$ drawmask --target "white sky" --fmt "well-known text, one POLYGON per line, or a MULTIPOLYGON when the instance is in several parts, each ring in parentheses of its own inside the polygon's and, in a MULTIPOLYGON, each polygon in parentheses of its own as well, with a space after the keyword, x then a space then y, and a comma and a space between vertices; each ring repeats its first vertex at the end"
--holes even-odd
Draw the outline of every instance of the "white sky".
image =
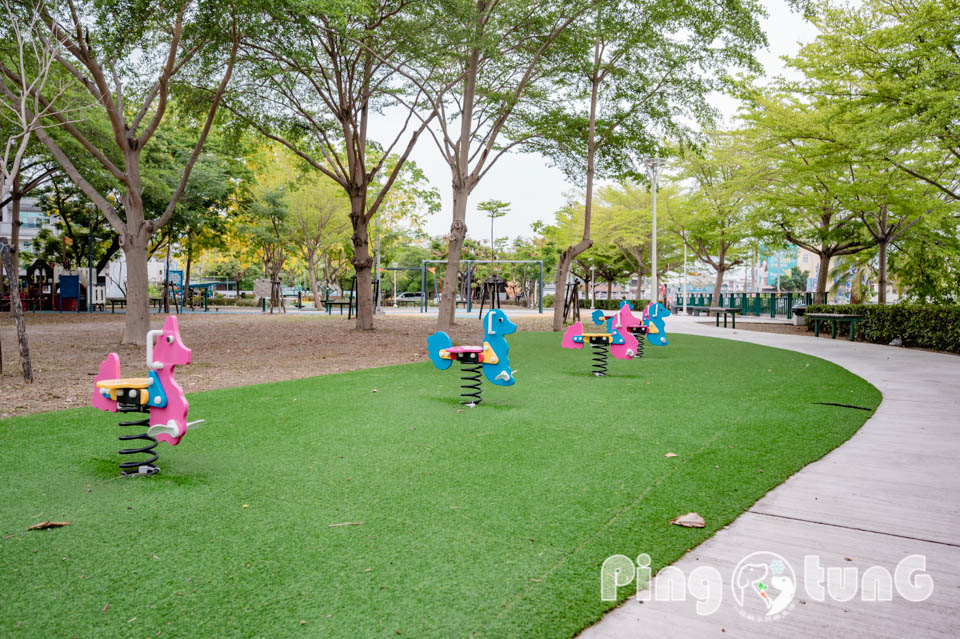
MULTIPOLYGON (((531 224, 538 220, 552 222, 556 211, 565 204, 564 193, 579 186, 568 183, 560 170, 548 166, 546 160, 538 154, 513 153, 502 157, 475 189, 469 200, 467 215, 468 236, 477 240, 489 239, 489 220, 484 213, 477 211, 476 205, 485 200, 495 198, 511 204, 511 213, 496 220, 495 232, 497 237, 532 237, 531 224)), ((797 14, 790 11, 783 0, 762 0, 770 15, 761 22, 768 36, 769 48, 756 53, 768 76, 783 73, 784 67, 780 56, 795 54, 801 45, 810 41, 816 36, 816 29, 797 14)), ((450 170, 431 139, 424 135, 410 156, 424 172, 433 185, 439 190, 443 204, 442 210, 427 221, 426 231, 432 236, 448 233, 451 220, 451 183, 450 170)), ((712 102, 728 119, 735 114, 737 106, 736 100, 724 95, 717 95, 712 102)))

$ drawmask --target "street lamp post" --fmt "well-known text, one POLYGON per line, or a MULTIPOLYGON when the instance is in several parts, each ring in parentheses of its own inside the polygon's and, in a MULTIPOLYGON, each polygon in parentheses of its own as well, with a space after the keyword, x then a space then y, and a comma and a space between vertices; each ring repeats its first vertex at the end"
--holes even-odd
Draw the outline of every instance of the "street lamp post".
POLYGON ((595 306, 595 298, 596 294, 595 289, 595 266, 591 265, 590 269, 591 273, 591 310, 594 310, 595 306))
POLYGON ((381 292, 381 278, 380 274, 381 258, 381 221, 378 216, 377 225, 376 256, 376 288, 377 292, 375 314, 383 314, 383 311, 381 301, 382 297, 381 292))
POLYGON ((657 192, 658 180, 667 161, 663 158, 647 157, 643 161, 652 184, 652 276, 654 288, 653 301, 655 302, 659 301, 659 285, 657 265, 657 192))
POLYGON ((88 313, 93 313, 93 289, 94 285, 93 266, 93 249, 94 223, 97 219, 95 218, 90 224, 88 235, 88 288, 87 293, 88 309, 88 313))
POLYGON ((393 271, 393 305, 396 309, 397 305, 396 277, 396 273, 397 273, 396 269, 399 263, 396 262, 392 262, 391 266, 394 270, 393 271))
POLYGON ((687 247, 684 241, 684 259, 683 282, 683 290, 682 294, 683 302, 683 313, 687 315, 687 247))

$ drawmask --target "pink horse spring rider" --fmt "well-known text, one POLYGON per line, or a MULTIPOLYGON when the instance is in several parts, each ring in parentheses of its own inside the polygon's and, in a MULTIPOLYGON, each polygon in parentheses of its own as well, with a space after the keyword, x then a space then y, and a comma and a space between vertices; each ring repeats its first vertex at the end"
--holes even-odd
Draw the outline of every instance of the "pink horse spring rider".
POLYGON ((110 353, 100 366, 92 397, 92 405, 104 411, 115 412, 149 412, 149 417, 142 420, 120 423, 121 426, 148 426, 146 433, 119 436, 120 441, 140 439, 151 442, 144 447, 119 450, 120 455, 141 453, 153 456, 147 460, 120 463, 122 475, 152 475, 160 471, 154 463, 159 457, 153 450, 160 441, 176 446, 188 429, 203 421, 187 422, 188 404, 183 389, 173 377, 175 365, 188 365, 191 361, 191 350, 184 345, 180 337, 177 318, 171 315, 166 320, 162 329, 147 332, 146 361, 150 376, 143 378, 120 378, 120 357, 115 353, 110 353))
POLYGON ((642 319, 632 314, 629 304, 623 303, 618 311, 608 315, 599 309, 594 312, 592 317, 595 323, 604 326, 605 330, 591 333, 584 332, 583 324, 578 321, 566 329, 562 341, 562 348, 582 349, 585 343, 589 343, 593 350, 593 375, 598 376, 607 376, 607 357, 610 352, 616 359, 629 360, 643 353, 642 345, 637 336, 642 340, 644 332, 642 319))

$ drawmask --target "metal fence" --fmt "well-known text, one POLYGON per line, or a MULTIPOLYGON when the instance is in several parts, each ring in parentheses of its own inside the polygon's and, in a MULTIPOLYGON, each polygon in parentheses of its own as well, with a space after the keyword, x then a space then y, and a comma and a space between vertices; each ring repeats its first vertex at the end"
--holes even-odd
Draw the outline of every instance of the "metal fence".
MULTIPOLYGON (((797 305, 808 305, 813 303, 813 292, 787 292, 785 293, 736 293, 720 294, 718 303, 714 303, 712 294, 690 294, 687 298, 687 307, 703 307, 718 306, 726 308, 739 308, 743 315, 778 317, 791 318, 793 307, 797 305)), ((677 309, 683 309, 683 296, 678 294, 675 299, 677 309)))

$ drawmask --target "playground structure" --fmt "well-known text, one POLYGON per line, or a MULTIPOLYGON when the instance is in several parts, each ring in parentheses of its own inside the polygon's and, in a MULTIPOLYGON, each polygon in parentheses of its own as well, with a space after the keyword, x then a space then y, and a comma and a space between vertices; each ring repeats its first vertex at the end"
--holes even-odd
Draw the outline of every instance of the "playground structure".
POLYGON ((651 302, 644 310, 643 317, 647 338, 651 345, 658 346, 665 346, 669 344, 666 336, 664 318, 672 314, 661 302, 651 302))
POLYGON ((517 332, 517 326, 509 320, 501 309, 493 309, 488 311, 483 320, 484 339, 481 346, 453 346, 451 338, 444 332, 438 331, 427 338, 428 354, 435 367, 441 370, 447 370, 455 360, 461 364, 461 404, 473 407, 481 403, 482 399, 481 372, 493 385, 510 386, 515 383, 514 372, 510 368, 508 354, 509 346, 504 336, 517 332))
POLYGON ((166 442, 173 446, 178 445, 188 429, 203 421, 187 422, 188 404, 183 389, 173 377, 176 365, 190 365, 192 352, 182 343, 176 316, 168 316, 162 330, 150 330, 147 335, 146 362, 149 372, 147 378, 121 378, 120 360, 116 353, 110 353, 101 364, 96 378, 91 402, 93 406, 103 411, 126 413, 134 412, 149 413, 148 417, 139 420, 120 422, 120 427, 147 426, 147 432, 119 436, 120 441, 141 440, 150 442, 141 448, 126 448, 119 451, 119 455, 146 454, 151 458, 119 463, 122 476, 152 475, 160 472, 155 463, 159 456, 154 450, 159 442, 166 442), (154 347, 154 337, 158 341, 154 347))
POLYGON ((585 343, 589 343, 592 350, 592 375, 599 377, 608 375, 608 358, 611 351, 616 359, 629 360, 637 356, 640 348, 637 336, 643 326, 643 320, 634 315, 629 304, 625 302, 616 313, 606 316, 603 310, 597 309, 592 313, 593 322, 606 328, 601 332, 585 333, 582 322, 577 321, 564 332, 561 344, 563 348, 582 350, 585 343))
MULTIPOLYGON (((474 265, 489 264, 487 265, 506 264, 537 265, 538 271, 536 296, 539 314, 543 314, 543 260, 461 260, 460 265, 466 269, 459 275, 458 294, 465 296, 466 312, 472 313, 474 301, 480 301, 480 314, 482 315, 484 306, 488 303, 490 309, 500 308, 500 292, 507 292, 507 281, 495 273, 480 281, 478 286, 473 278, 474 265)), ((446 260, 422 260, 421 265, 421 312, 427 312, 429 305, 428 271, 433 274, 434 292, 433 299, 439 299, 441 293, 434 268, 427 265, 446 264, 446 260)))
MULTIPOLYGON (((23 309, 27 311, 59 311, 80 312, 98 308, 103 311, 106 300, 106 288, 101 278, 92 287, 86 277, 80 277, 81 269, 66 270, 56 263, 52 265, 44 260, 38 258, 26 268, 26 276, 20 275, 18 279, 18 287, 23 309)), ((4 281, 2 286, 3 294, 0 298, 0 311, 10 310, 9 283, 4 281)))

